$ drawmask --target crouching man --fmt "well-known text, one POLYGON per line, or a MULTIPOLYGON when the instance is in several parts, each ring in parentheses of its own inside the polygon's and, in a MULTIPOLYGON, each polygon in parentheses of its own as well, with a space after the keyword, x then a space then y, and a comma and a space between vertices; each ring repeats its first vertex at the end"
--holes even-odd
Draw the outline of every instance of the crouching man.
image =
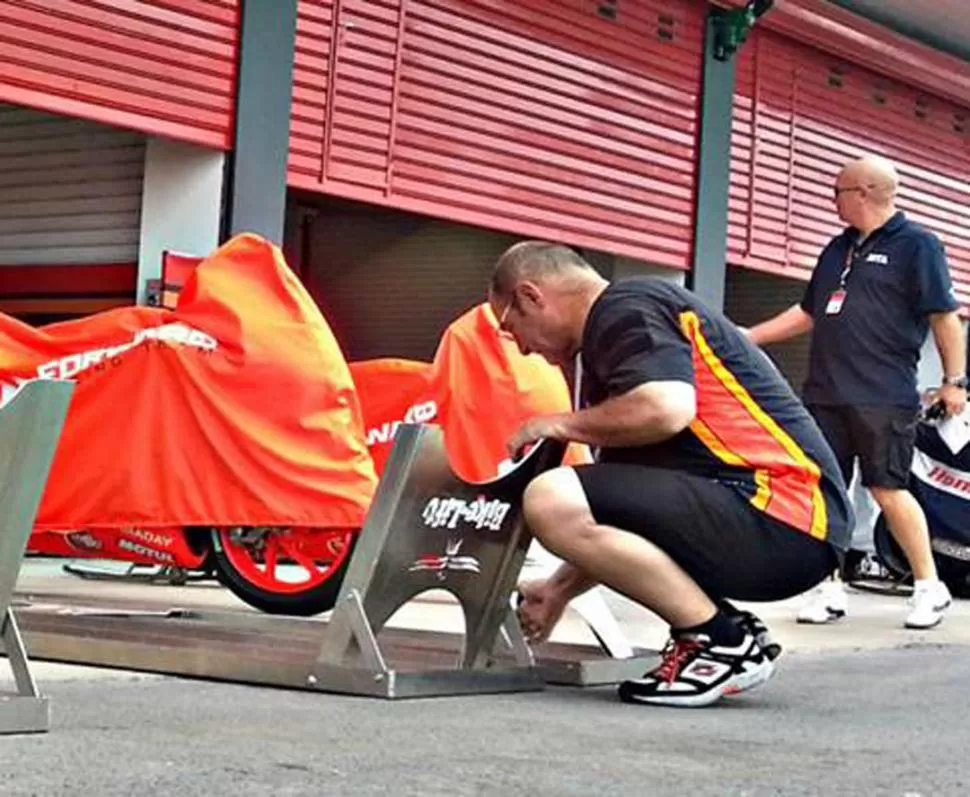
POLYGON ((598 451, 596 464, 558 468, 535 479, 524 493, 525 518, 537 539, 566 563, 548 580, 521 584, 520 622, 531 641, 546 639, 571 599, 600 582, 642 604, 670 624, 672 634, 659 666, 639 679, 622 683, 618 692, 624 701, 681 706, 704 706, 768 680, 780 649, 760 619, 729 604, 727 600, 764 601, 782 600, 810 589, 831 573, 848 542, 852 519, 845 487, 832 452, 800 401, 763 355, 723 316, 706 308, 692 293, 659 279, 639 278, 609 283, 569 247, 532 240, 515 245, 500 258, 492 277, 489 298, 500 324, 524 353, 534 352, 563 367, 575 366, 584 407, 574 412, 531 418, 508 443, 512 453, 545 437, 588 444, 598 451))

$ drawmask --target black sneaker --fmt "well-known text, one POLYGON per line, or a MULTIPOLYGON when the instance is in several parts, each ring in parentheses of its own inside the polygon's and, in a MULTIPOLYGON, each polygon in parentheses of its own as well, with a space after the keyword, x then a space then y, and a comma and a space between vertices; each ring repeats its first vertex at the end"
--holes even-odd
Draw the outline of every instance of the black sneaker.
POLYGON ((707 635, 694 635, 672 638, 664 648, 661 664, 639 679, 626 681, 619 686, 618 693, 621 701, 683 707, 700 707, 710 705, 726 695, 733 695, 756 686, 768 680, 774 672, 774 664, 764 653, 750 633, 745 633, 741 643, 735 647, 715 646, 707 635))
POLYGON ((750 612, 744 611, 738 611, 732 618, 744 632, 750 633, 769 660, 773 661, 779 657, 782 651, 782 645, 774 640, 769 630, 763 621, 757 616, 750 612))

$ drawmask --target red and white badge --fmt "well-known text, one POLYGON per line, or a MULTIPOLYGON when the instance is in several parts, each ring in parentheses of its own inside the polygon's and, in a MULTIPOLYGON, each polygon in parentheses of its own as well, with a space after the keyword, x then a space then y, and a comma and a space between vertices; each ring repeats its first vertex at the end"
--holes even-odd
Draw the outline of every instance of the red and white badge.
POLYGON ((840 313, 844 304, 847 295, 845 289, 837 289, 830 296, 826 309, 826 315, 836 315, 840 313))

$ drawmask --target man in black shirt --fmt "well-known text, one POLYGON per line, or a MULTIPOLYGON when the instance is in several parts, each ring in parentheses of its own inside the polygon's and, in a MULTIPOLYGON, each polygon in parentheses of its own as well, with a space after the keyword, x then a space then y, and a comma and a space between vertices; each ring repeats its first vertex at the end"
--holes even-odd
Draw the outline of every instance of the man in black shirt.
MULTIPOLYGON (((912 607, 904 623, 908 628, 930 628, 939 623, 951 601, 947 587, 938 577, 930 546, 925 514, 907 488, 918 411, 917 366, 923 341, 931 328, 943 362, 944 380, 939 395, 949 414, 961 413, 966 403, 965 339, 942 245, 934 234, 909 220, 894 208, 899 179, 892 163, 872 156, 847 164, 837 178, 834 191, 839 216, 850 226, 824 248, 801 303, 748 331, 750 341, 762 346, 812 331, 810 365, 803 397, 836 454, 846 482, 850 482, 855 459, 859 459, 862 484, 869 488, 912 568, 915 584, 912 607)), ((846 614, 847 598, 841 584, 828 583, 798 615, 801 622, 829 622, 846 614)))
POLYGON ((637 702, 699 707, 761 683, 771 675, 778 650, 760 619, 729 604, 728 599, 767 601, 790 597, 816 585, 831 571, 847 541, 851 511, 836 461, 810 416, 768 360, 722 315, 705 308, 692 293, 658 279, 642 278, 609 283, 567 246, 528 241, 512 247, 500 259, 491 280, 490 301, 501 326, 525 353, 536 352, 555 364, 576 370, 583 409, 529 419, 508 444, 513 454, 543 437, 588 444, 598 452, 594 465, 558 468, 533 480, 524 496, 524 515, 535 537, 565 563, 550 579, 521 585, 520 621, 531 640, 545 639, 572 598, 600 582, 643 604, 671 624, 671 638, 658 668, 620 686, 621 699, 637 702))

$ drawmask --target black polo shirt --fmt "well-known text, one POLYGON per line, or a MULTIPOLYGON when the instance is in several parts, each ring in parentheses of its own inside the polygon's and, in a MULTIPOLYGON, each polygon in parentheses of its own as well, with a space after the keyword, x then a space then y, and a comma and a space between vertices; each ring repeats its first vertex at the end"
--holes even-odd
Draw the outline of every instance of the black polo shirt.
POLYGON ((668 440, 652 445, 600 449, 601 462, 621 462, 682 471, 726 484, 761 513, 845 549, 852 520, 845 489, 834 455, 807 411, 769 359, 720 313, 706 308, 693 293, 657 278, 642 277, 613 281, 592 305, 584 329, 581 347, 583 405, 595 405, 652 381, 683 381, 696 387, 697 415, 690 427, 668 440))
POLYGON ((857 246, 858 230, 850 227, 830 242, 822 252, 800 306, 814 318, 809 370, 803 396, 806 403, 866 406, 918 406, 917 367, 921 348, 929 329, 929 314, 958 310, 942 244, 935 234, 898 213, 857 246))

